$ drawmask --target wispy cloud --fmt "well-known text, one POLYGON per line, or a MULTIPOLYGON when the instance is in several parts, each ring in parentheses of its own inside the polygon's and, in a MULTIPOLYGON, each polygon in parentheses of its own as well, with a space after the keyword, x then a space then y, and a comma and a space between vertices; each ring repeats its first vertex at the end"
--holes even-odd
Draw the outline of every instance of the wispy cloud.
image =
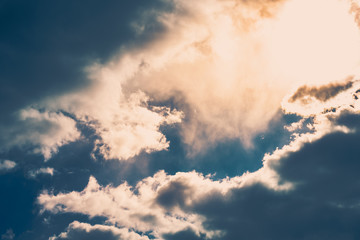
POLYGON ((0 171, 6 171, 12 169, 16 166, 16 163, 14 161, 8 160, 0 160, 0 171))
POLYGON ((2 240, 10 240, 14 239, 15 235, 12 229, 9 229, 5 232, 7 233, 2 234, 1 237, 2 240))
POLYGON ((28 173, 29 177, 34 178, 35 178, 39 175, 48 175, 53 176, 54 174, 54 169, 49 167, 45 168, 41 168, 34 170, 29 171, 28 173))

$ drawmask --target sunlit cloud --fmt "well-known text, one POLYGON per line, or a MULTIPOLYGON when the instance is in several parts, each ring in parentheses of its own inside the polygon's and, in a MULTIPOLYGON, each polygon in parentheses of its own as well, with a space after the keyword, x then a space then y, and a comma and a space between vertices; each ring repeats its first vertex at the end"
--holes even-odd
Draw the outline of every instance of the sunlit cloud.
POLYGON ((285 2, 283 10, 276 16, 276 20, 266 39, 268 46, 269 53, 272 69, 285 77, 284 82, 290 82, 298 84, 319 84, 337 80, 351 74, 359 66, 360 60, 359 54, 360 50, 359 42, 360 36, 359 30, 354 20, 354 16, 349 13, 350 9, 350 5, 348 1, 336 0, 319 0, 315 1, 307 0, 302 1, 296 0, 292 0, 285 2))
POLYGON ((247 146, 251 146, 252 138, 261 131, 265 131, 270 120, 275 117, 283 97, 294 88, 304 84, 320 84, 336 80, 348 75, 359 65, 360 59, 358 54, 360 35, 353 16, 349 14, 350 6, 347 1, 299 1, 293 0, 269 5, 265 2, 255 2, 251 4, 240 1, 202 1, 197 4, 206 4, 207 8, 189 6, 185 1, 176 1, 179 11, 175 11, 170 15, 159 15, 159 21, 163 22, 168 30, 162 36, 142 49, 134 51, 131 58, 142 67, 137 70, 137 74, 129 80, 130 89, 140 88, 159 101, 175 98, 180 106, 185 106, 187 120, 181 125, 183 140, 196 152, 217 141, 239 138, 247 146), (262 8, 274 13, 271 14, 260 14, 262 8))
MULTIPOLYGON (((11 182, 4 195, 5 203, 10 199, 32 204, 35 209, 26 213, 21 221, 10 211, 2 230, 3 239, 24 238, 34 239, 39 231, 39 239, 60 240, 65 239, 148 240, 297 239, 356 239, 360 234, 357 224, 360 220, 359 148, 360 136, 360 0, 159 0, 153 5, 145 5, 124 18, 126 40, 107 50, 106 58, 80 53, 81 62, 72 68, 80 79, 73 85, 21 101, 6 109, 10 114, 0 119, 0 173, 5 182, 11 182), (21 232, 15 221, 27 226, 39 224, 34 231, 21 232)), ((117 26, 117 22, 103 24, 99 18, 99 26, 110 29, 117 26)), ((72 63, 71 56, 63 60, 72 63)), ((131 1, 120 6, 131 6, 131 1)))
MULTIPOLYGON (((217 142, 229 139, 239 139, 245 147, 251 147, 253 138, 258 134, 267 130, 269 122, 277 116, 283 98, 293 90, 302 85, 324 84, 348 76, 359 66, 360 36, 356 21, 356 8, 347 1, 330 0, 304 1, 297 0, 281 1, 228 1, 204 0, 192 3, 182 0, 167 1, 174 7, 171 12, 151 10, 142 12, 145 17, 163 27, 163 31, 141 46, 123 46, 109 62, 102 64, 95 62, 86 69, 88 85, 58 97, 45 99, 35 106, 54 112, 65 112, 71 114, 75 120, 94 129, 98 137, 94 147, 93 157, 99 155, 106 159, 129 159, 143 152, 149 153, 168 149, 169 143, 159 128, 164 125, 179 123, 182 140, 188 147, 189 153, 198 153, 217 142), (168 106, 169 100, 175 106, 168 106)), ((48 160, 60 145, 79 139, 78 129, 68 129, 64 133, 64 139, 58 139, 53 143, 32 143, 37 146, 34 151, 42 153, 48 160)), ((139 37, 146 36, 147 22, 140 20, 131 23, 139 37)), ((69 122, 74 120, 64 116, 69 122)))
POLYGON ((74 221, 68 226, 67 231, 62 233, 57 236, 50 237, 49 240, 58 240, 62 239, 75 240, 84 238, 89 239, 98 239, 100 236, 109 240, 119 240, 123 239, 130 240, 149 240, 148 236, 142 236, 134 232, 127 229, 114 227, 115 226, 99 225, 100 224, 95 225, 91 225, 86 223, 82 223, 77 221, 74 221))
MULTIPOLYGON (((314 180, 312 173, 325 179, 329 177, 328 172, 332 173, 338 171, 338 166, 343 160, 331 155, 324 159, 317 155, 324 154, 324 144, 337 144, 336 140, 338 136, 348 139, 358 138, 359 124, 352 127, 337 121, 342 117, 348 115, 354 118, 360 109, 343 103, 336 112, 313 112, 311 116, 303 115, 301 120, 292 124, 287 129, 294 132, 292 140, 287 144, 264 156, 263 161, 263 167, 253 173, 247 172, 240 176, 216 180, 210 175, 205 176, 197 172, 181 172, 171 175, 161 171, 140 181, 133 187, 125 183, 115 186, 101 186, 94 177, 90 177, 88 184, 82 191, 55 194, 44 191, 37 200, 43 212, 48 211, 54 214, 61 213, 79 213, 92 217, 101 216, 106 218, 108 222, 115 226, 119 225, 128 228, 132 228, 141 233, 145 233, 158 239, 172 239, 168 237, 184 232, 189 232, 199 239, 221 239, 236 232, 241 228, 245 237, 249 234, 243 225, 237 225, 235 230, 231 224, 224 226, 217 221, 230 221, 228 217, 232 212, 227 213, 226 218, 216 217, 222 209, 228 209, 228 204, 233 208, 248 214, 246 210, 250 205, 254 213, 260 205, 248 203, 249 199, 255 199, 259 200, 259 196, 269 197, 269 202, 260 200, 266 207, 276 211, 260 212, 260 215, 236 215, 232 221, 243 223, 250 219, 257 222, 264 216, 271 218, 276 212, 287 215, 281 211, 287 208, 306 207, 309 201, 318 203, 319 197, 318 190, 311 187, 313 183, 322 186, 328 182, 314 180), (309 173, 304 172, 305 167, 300 164, 305 161, 315 164, 315 169, 306 169, 309 173), (303 174, 287 175, 294 170, 292 163, 302 170, 303 174), (308 194, 305 202, 303 202, 303 190, 308 194), (305 129, 309 130, 297 134, 298 129, 305 129), (239 202, 243 203, 235 206, 228 203, 239 202), (305 120, 310 117, 312 120, 306 125, 305 120), (323 163, 327 160, 331 162, 330 166, 323 163), (215 216, 210 215, 215 210, 215 216), (304 156, 311 159, 303 159, 304 156), (212 226, 211 221, 215 221, 212 226)), ((345 95, 355 100, 353 87, 358 88, 358 82, 354 80, 350 88, 341 88, 341 93, 336 92, 339 86, 346 86, 349 82, 320 86, 304 93, 317 97, 315 93, 324 91, 332 93, 330 98, 320 99, 326 101, 334 101, 339 104, 345 95)), ((329 196, 330 205, 324 203, 330 212, 345 208, 354 209, 353 203, 326 192, 329 196)), ((299 217, 306 219, 314 216, 300 213, 299 217)), ((282 235, 277 231, 270 230, 271 236, 282 235)), ((353 143, 345 148, 353 149, 357 145, 353 143)), ((302 234, 311 234, 311 229, 306 229, 302 234)), ((323 211, 315 205, 313 211, 323 211)), ((350 160, 349 164, 353 164, 354 155, 350 160)), ((343 148, 347 144, 333 148, 343 148)), ((283 222, 284 218, 279 218, 278 222, 283 222)), ((341 175, 346 174, 342 169, 341 175)), ((291 228, 297 228, 291 224, 291 228)), ((322 235, 321 239, 327 238, 322 235)), ((279 239, 288 239, 283 237, 279 239)))
POLYGON ((16 114, 16 120, 8 125, 0 126, 2 134, 0 137, 1 145, 0 150, 5 151, 14 147, 18 147, 26 149, 32 148, 32 152, 34 153, 43 155, 44 159, 47 160, 51 158, 53 154, 57 153, 58 148, 68 143, 73 142, 79 139, 81 135, 76 126, 76 121, 60 112, 48 111, 40 111, 35 108, 26 108, 16 114))

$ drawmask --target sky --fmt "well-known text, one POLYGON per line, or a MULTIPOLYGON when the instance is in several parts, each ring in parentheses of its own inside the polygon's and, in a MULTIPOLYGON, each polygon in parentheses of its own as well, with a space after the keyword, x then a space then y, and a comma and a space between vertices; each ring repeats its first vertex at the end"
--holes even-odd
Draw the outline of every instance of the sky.
POLYGON ((52 1, 0 0, 0 240, 228 240, 251 239, 303 240, 360 239, 360 160, 360 13, 360 0, 135 0, 85 1, 56 0, 52 1))

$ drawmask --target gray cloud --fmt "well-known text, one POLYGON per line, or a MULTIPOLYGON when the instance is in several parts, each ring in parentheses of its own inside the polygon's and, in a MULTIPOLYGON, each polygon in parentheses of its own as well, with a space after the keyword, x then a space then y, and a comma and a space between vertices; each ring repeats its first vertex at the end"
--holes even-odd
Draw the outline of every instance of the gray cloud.
POLYGON ((186 181, 181 181, 181 178, 180 180, 171 182, 166 186, 160 189, 156 198, 156 202, 160 205, 170 210, 176 206, 180 207, 184 207, 185 205, 185 200, 187 199, 188 195, 193 194, 194 189, 192 189, 192 187, 188 185, 186 181))
POLYGON ((348 89, 352 87, 353 85, 352 79, 348 79, 348 81, 344 83, 332 83, 318 87, 314 87, 304 86, 301 87, 290 97, 289 102, 292 103, 298 100, 307 101, 303 98, 308 96, 313 97, 322 102, 325 102, 339 94, 339 93, 348 89))

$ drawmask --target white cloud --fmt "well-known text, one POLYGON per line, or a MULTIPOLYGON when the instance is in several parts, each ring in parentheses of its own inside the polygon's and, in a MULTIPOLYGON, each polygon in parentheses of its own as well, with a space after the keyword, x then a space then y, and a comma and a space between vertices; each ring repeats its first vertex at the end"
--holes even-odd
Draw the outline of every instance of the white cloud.
POLYGON ((76 122, 72 119, 59 112, 45 111, 40 111, 34 108, 26 108, 19 112, 17 120, 9 126, 5 126, 1 127, 0 131, 2 134, 0 138, 2 144, 1 149, 5 150, 16 146, 25 148, 29 146, 33 147, 33 152, 42 154, 46 160, 50 159, 53 154, 57 152, 59 147, 70 142, 72 142, 80 138, 80 133, 76 127, 76 122))
POLYGON ((48 168, 41 168, 36 170, 32 170, 28 172, 29 176, 33 178, 36 178, 39 174, 40 176, 40 174, 53 176, 54 174, 54 169, 52 168, 46 167, 48 168))
POLYGON ((140 91, 136 91, 129 94, 125 95, 122 89, 122 84, 124 80, 123 74, 131 70, 131 66, 125 64, 123 70, 118 75, 105 69, 99 69, 96 67, 90 70, 91 74, 91 78, 94 82, 89 87, 85 88, 78 92, 67 94, 54 100, 48 100, 43 103, 46 108, 56 110, 60 109, 73 114, 81 122, 93 128, 100 138, 95 143, 94 152, 100 154, 106 159, 114 159, 125 160, 135 156, 144 151, 149 153, 155 151, 168 149, 169 143, 159 129, 163 125, 169 125, 181 122, 182 113, 176 110, 172 110, 167 107, 148 105, 149 97, 140 91))
MULTIPOLYGON (((227 1, 203 0, 195 3, 182 0, 168 1, 174 4, 175 9, 170 13, 152 11, 144 13, 148 18, 150 14, 166 29, 159 37, 139 48, 123 48, 119 55, 103 66, 96 65, 97 76, 117 90, 127 94, 140 89, 159 102, 173 99, 184 110, 186 119, 181 125, 183 140, 195 153, 204 149, 210 144, 229 138, 238 138, 247 146, 251 146, 253 136, 266 130, 270 120, 276 117, 282 99, 291 88, 310 81, 322 83, 332 80, 333 75, 337 76, 359 61, 359 57, 355 54, 360 38, 356 25, 348 12, 349 4, 333 0, 326 2, 328 8, 324 10, 321 6, 325 4, 324 0, 312 1, 241 1, 231 0, 227 1), (306 22, 302 20, 303 12, 314 7, 306 22), (308 43, 303 39, 305 35, 316 36, 308 43), (321 19, 315 14, 320 10, 325 13, 321 19), (315 31, 313 26, 323 28, 325 31, 315 31), (315 57, 317 64, 307 64, 315 57), (300 27, 292 28, 289 21, 294 25, 300 27), (295 11, 300 9, 300 15, 295 11), (276 15, 274 19, 268 17, 276 15), (336 31, 332 30, 336 24, 336 31), (296 50, 290 52, 288 48, 296 50), (337 34, 338 29, 342 34, 337 34), (295 32, 301 29, 305 31, 295 32)), ((146 33, 146 22, 135 24, 137 28, 146 33)))
MULTIPOLYGON (((124 228, 119 228, 112 226, 102 225, 96 224, 98 225, 91 225, 86 223, 82 223, 77 221, 74 221, 68 226, 67 231, 60 234, 58 236, 50 237, 49 240, 56 240, 65 239, 76 240, 80 238, 78 237, 83 237, 87 239, 93 239, 90 234, 95 232, 100 233, 109 233, 114 237, 110 239, 123 240, 121 239, 132 240, 149 240, 148 236, 142 236, 134 232, 124 228)), ((99 233, 95 236, 99 237, 99 233)))
MULTIPOLYGON (((150 232, 158 239, 162 239, 166 236, 180 232, 190 230, 199 236, 204 235, 213 239, 221 238, 226 232, 206 227, 207 217, 197 211, 195 206, 200 206, 214 196, 222 201, 233 200, 234 191, 250 191, 260 185, 272 194, 279 193, 275 196, 290 196, 292 192, 300 191, 296 182, 289 181, 281 175, 279 171, 290 156, 301 151, 311 143, 318 144, 323 138, 337 132, 345 134, 354 133, 351 129, 345 126, 339 125, 334 121, 341 113, 355 107, 347 107, 339 112, 322 112, 312 115, 313 121, 306 126, 312 130, 295 134, 293 140, 288 144, 270 154, 266 154, 263 159, 263 167, 252 173, 246 173, 241 176, 214 181, 211 176, 205 176, 194 171, 185 173, 179 172, 174 175, 168 175, 163 171, 158 172, 154 176, 143 179, 134 188, 125 183, 116 187, 109 185, 104 187, 99 185, 94 177, 90 178, 88 184, 84 190, 80 192, 60 193, 56 195, 46 192, 42 193, 38 198, 38 203, 42 207, 42 211, 49 211, 53 213, 64 212, 82 213, 91 217, 99 216, 106 217, 108 223, 134 229, 139 232, 150 232)), ((300 124, 296 124, 287 130, 296 131, 303 127, 304 120, 300 120, 300 124)), ((354 90, 350 88, 345 91, 349 96, 353 96, 354 90)), ((358 113, 357 109, 352 113, 358 113)), ((237 216, 240 222, 241 216, 237 216)))
POLYGON ((67 112, 83 123, 93 128, 99 137, 95 144, 94 155, 100 154, 106 159, 116 159, 125 160, 135 156, 144 151, 148 153, 168 149, 169 143, 159 127, 168 124, 180 123, 182 139, 188 145, 190 152, 197 153, 215 142, 227 139, 240 139, 244 145, 250 147, 254 136, 267 129, 269 121, 275 118, 283 98, 292 87, 311 81, 324 82, 331 80, 329 76, 338 75, 336 66, 341 66, 341 72, 359 61, 356 51, 360 37, 352 17, 348 12, 349 3, 333 0, 327 0, 327 9, 320 9, 324 14, 320 19, 316 14, 325 0, 311 1, 292 0, 288 1, 236 1, 202 0, 195 3, 184 0, 166 0, 175 7, 172 12, 163 12, 152 9, 143 13, 147 20, 131 23, 136 28, 140 38, 147 35, 147 22, 161 25, 164 31, 141 46, 123 46, 115 57, 105 64, 94 63, 87 68, 88 82, 86 86, 58 97, 45 99, 36 105, 45 112, 41 112, 32 108, 24 109, 21 115, 23 119, 18 125, 29 125, 14 135, 15 130, 1 129, 5 134, 5 147, 33 145, 36 152, 43 154, 47 160, 60 146, 79 139, 80 134, 76 128, 74 120, 58 112, 67 112), (169 109, 163 103, 172 100, 179 109, 169 109), (303 12, 313 8, 306 21, 302 21, 303 12), (308 35, 314 36, 310 42, 302 37, 308 35), (334 26, 342 34, 334 34, 334 26), (161 105, 156 107, 152 105, 153 100, 161 105), (314 58, 317 64, 308 64, 314 58), (325 31, 314 31, 320 27, 325 31), (283 49, 295 49, 290 51, 283 49))
MULTIPOLYGON (((350 134, 354 131, 348 127, 340 125, 335 121, 344 111, 358 114, 358 108, 349 106, 349 102, 345 101, 342 108, 335 112, 320 112, 316 111, 311 115, 312 121, 305 127, 311 130, 300 133, 294 133, 293 140, 288 144, 270 154, 266 154, 263 159, 263 167, 252 173, 246 173, 241 176, 214 181, 211 176, 205 176, 196 172, 189 172, 185 173, 179 172, 174 175, 168 175, 163 171, 158 172, 154 176, 143 179, 134 188, 125 183, 115 187, 110 185, 105 187, 100 186, 94 177, 90 178, 87 187, 81 192, 60 193, 56 195, 45 192, 38 197, 38 202, 42 207, 43 211, 49 211, 54 213, 63 212, 72 212, 85 214, 91 217, 100 216, 106 217, 109 223, 135 229, 141 232, 150 232, 159 239, 166 235, 190 229, 198 235, 204 234, 208 237, 221 236, 224 232, 206 229, 204 225, 206 218, 202 215, 193 211, 194 207, 212 196, 216 196, 222 199, 231 199, 233 190, 250 189, 260 184, 272 192, 289 193, 297 190, 296 182, 287 181, 278 171, 284 163, 287 158, 297 152, 301 152, 303 148, 311 143, 317 143, 326 136, 336 133, 350 134)), ((351 97, 358 91, 350 88, 338 94, 339 100, 350 99, 343 96, 347 95, 351 97)), ((300 120, 300 124, 295 124, 287 130, 296 131, 304 127, 304 120, 300 120)), ((354 88, 359 87, 355 81, 354 88)))
POLYGON ((16 166, 16 163, 14 161, 6 160, 0 160, 0 171, 4 171, 4 170, 6 171, 12 169, 16 166))
POLYGON ((225 196, 230 189, 242 185, 240 178, 226 179, 219 181, 215 181, 196 172, 180 173, 173 175, 168 175, 162 171, 151 177, 144 179, 133 188, 125 183, 115 187, 110 185, 105 187, 100 186, 97 182, 94 177, 90 178, 87 186, 82 192, 61 193, 57 195, 53 195, 45 192, 38 197, 38 202, 43 209, 54 213, 61 212, 74 212, 86 214, 91 217, 100 216, 106 217, 108 222, 128 228, 132 228, 141 232, 150 232, 160 240, 163 234, 172 233, 188 229, 192 229, 196 234, 206 233, 208 237, 221 234, 216 231, 206 231, 201 224, 203 220, 201 216, 196 214, 188 213, 185 209, 191 206, 213 192, 221 193, 225 196), (175 197, 168 198, 168 192, 173 195, 176 190, 175 197))

